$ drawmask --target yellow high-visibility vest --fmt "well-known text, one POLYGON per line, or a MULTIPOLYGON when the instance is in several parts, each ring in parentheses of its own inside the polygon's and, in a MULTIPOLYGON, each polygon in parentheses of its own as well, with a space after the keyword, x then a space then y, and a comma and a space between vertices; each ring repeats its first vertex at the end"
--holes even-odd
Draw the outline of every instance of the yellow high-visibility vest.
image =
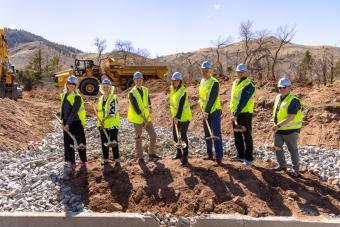
MULTIPOLYGON (((234 81, 232 86, 231 95, 231 99, 229 107, 230 111, 232 112, 236 111, 238 105, 240 101, 242 92, 244 88, 250 84, 255 88, 255 86, 252 81, 248 78, 247 78, 242 81, 242 82, 238 84, 239 80, 239 79, 234 81)), ((255 92, 254 92, 251 97, 241 111, 241 113, 253 113, 254 111, 254 96, 255 92)))
MULTIPOLYGON (((84 126, 86 123, 86 111, 84 105, 84 101, 82 97, 78 94, 75 92, 71 92, 73 93, 68 94, 66 98, 71 105, 73 106, 75 101, 75 97, 78 96, 81 98, 81 105, 77 113, 78 116, 80 120, 82 125, 84 126)), ((65 100, 65 94, 66 96, 67 92, 65 92, 60 95, 61 96, 60 113, 62 113, 62 107, 65 100)))
MULTIPOLYGON (((115 116, 113 117, 111 116, 104 121, 104 128, 111 128, 120 126, 120 120, 118 104, 118 98, 116 95, 110 94, 108 96, 103 110, 103 106, 104 96, 103 94, 99 99, 97 108, 98 114, 98 118, 101 120, 108 116, 111 106, 112 103, 115 102, 115 116)), ((99 120, 98 119, 97 124, 98 126, 102 126, 99 120)))
POLYGON ((177 115, 180 101, 183 96, 185 95, 185 101, 182 112, 181 118, 180 120, 181 122, 190 121, 192 120, 192 113, 191 111, 189 102, 186 88, 182 85, 178 90, 175 90, 172 85, 170 88, 170 111, 173 118, 177 115))
POLYGON ((150 114, 150 105, 148 99, 148 90, 146 87, 142 87, 143 97, 143 99, 141 96, 135 85, 130 91, 128 95, 133 95, 137 101, 139 107, 142 112, 141 115, 137 114, 132 105, 129 98, 128 119, 131 122, 137 124, 142 124, 144 121, 143 116, 148 120, 146 121, 151 121, 150 114))
MULTIPOLYGON (((209 100, 211 91, 213 86, 215 82, 219 84, 218 80, 216 79, 212 76, 210 76, 210 78, 206 81, 203 79, 201 80, 199 90, 199 103, 202 110, 205 111, 205 109, 209 100)), ((210 113, 214 112, 216 110, 220 110, 221 108, 220 97, 219 93, 210 111, 210 113)))

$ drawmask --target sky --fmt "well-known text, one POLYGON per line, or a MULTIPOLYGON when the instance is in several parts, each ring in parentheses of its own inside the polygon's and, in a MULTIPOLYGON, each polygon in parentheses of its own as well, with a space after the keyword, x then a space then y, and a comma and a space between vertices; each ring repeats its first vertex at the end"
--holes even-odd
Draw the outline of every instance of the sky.
POLYGON ((249 20, 253 21, 253 29, 257 31, 266 29, 274 33, 279 26, 295 27, 296 34, 292 42, 307 45, 327 45, 340 46, 340 1, 335 0, 187 0, 69 0, 0 0, 0 26, 26 30, 43 37, 51 41, 71 46, 86 52, 96 52, 93 42, 95 37, 106 40, 107 46, 106 51, 112 51, 116 40, 122 40, 131 41, 134 47, 147 49, 153 57, 175 53, 194 51, 199 49, 213 46, 212 41, 216 41, 220 37, 232 37, 233 42, 239 40, 239 29, 240 23, 249 20))

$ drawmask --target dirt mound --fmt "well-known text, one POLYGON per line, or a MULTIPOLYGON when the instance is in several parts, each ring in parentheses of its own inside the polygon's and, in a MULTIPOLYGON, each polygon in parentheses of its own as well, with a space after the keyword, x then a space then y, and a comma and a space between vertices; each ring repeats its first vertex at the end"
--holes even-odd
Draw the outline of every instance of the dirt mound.
POLYGON ((245 167, 240 163, 225 161, 223 167, 215 167, 211 161, 204 161, 200 159, 190 159, 191 166, 185 168, 179 167, 179 162, 172 160, 163 160, 159 162, 142 165, 135 163, 123 164, 121 171, 110 166, 104 170, 100 165, 99 161, 91 162, 87 171, 79 171, 71 180, 72 191, 80 194, 86 206, 95 212, 111 212, 115 211, 138 212, 170 213, 181 216, 189 216, 210 213, 232 214, 236 213, 245 214, 256 217, 271 216, 295 216, 300 217, 330 214, 340 215, 340 195, 338 189, 332 188, 319 181, 316 176, 306 173, 299 179, 292 178, 286 174, 277 173, 271 170, 271 163, 255 162, 256 168, 245 167))
POLYGON ((23 150, 27 148, 27 143, 30 141, 39 141, 46 136, 47 133, 53 131, 53 125, 49 122, 53 119, 53 115, 58 109, 57 95, 56 92, 39 92, 36 91, 32 92, 25 92, 23 99, 16 101, 8 99, 0 99, 0 150, 13 149, 23 150))

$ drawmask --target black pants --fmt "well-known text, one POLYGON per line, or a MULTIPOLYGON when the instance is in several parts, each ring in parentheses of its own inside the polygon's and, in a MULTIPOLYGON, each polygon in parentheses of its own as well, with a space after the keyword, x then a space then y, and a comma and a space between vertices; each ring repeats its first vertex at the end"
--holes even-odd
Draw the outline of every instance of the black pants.
MULTIPOLYGON (((102 128, 99 129, 101 136, 102 152, 104 160, 105 159, 109 159, 109 147, 108 147, 103 144, 108 142, 106 137, 104 133, 102 128)), ((118 129, 116 128, 112 128, 114 129, 105 129, 111 141, 116 140, 114 141, 118 142, 118 129)), ((119 159, 120 155, 119 154, 119 150, 118 145, 114 147, 112 147, 112 150, 114 159, 119 159)))
MULTIPOLYGON (((180 137, 186 144, 186 146, 183 150, 183 154, 184 156, 188 156, 188 139, 187 134, 188 128, 190 121, 185 121, 187 122, 178 122, 177 126, 179 131, 180 137)), ((173 124, 173 136, 175 141, 178 142, 178 137, 177 139, 176 131, 174 123, 173 124)), ((176 150, 179 152, 181 152, 181 150, 179 149, 176 150)))
MULTIPOLYGON (((69 127, 69 129, 70 133, 74 136, 78 144, 78 147, 81 143, 86 146, 86 141, 84 129, 81 123, 81 121, 74 121, 69 127)), ((63 131, 64 139, 64 147, 65 161, 68 162, 75 163, 75 151, 73 147, 70 146, 75 144, 74 143, 74 142, 67 132, 63 131)), ((87 149, 78 149, 79 156, 82 162, 86 162, 87 161, 86 150, 87 149)))
POLYGON ((238 153, 238 157, 242 159, 245 159, 249 161, 253 161, 253 149, 252 128, 252 113, 241 113, 237 118, 237 122, 238 124, 246 127, 246 131, 244 132, 234 132, 235 144, 238 153))

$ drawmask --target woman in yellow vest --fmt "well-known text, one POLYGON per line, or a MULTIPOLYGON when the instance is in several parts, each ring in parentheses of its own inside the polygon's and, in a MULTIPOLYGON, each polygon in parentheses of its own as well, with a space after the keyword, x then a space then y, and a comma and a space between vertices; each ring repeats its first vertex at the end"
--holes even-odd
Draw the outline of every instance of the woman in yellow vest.
POLYGON ((172 80, 172 84, 170 88, 170 111, 173 118, 173 133, 174 139, 177 143, 179 140, 176 130, 175 123, 180 132, 180 138, 186 143, 186 147, 183 150, 183 155, 181 149, 177 148, 177 152, 175 157, 172 159, 180 159, 181 157, 181 162, 182 166, 187 165, 188 163, 188 141, 187 132, 189 124, 192 119, 192 113, 190 108, 190 104, 188 98, 188 93, 186 89, 182 83, 183 79, 182 74, 178 72, 174 72, 171 79, 172 80))
POLYGON ((100 91, 102 94, 98 101, 97 109, 98 115, 98 120, 97 124, 101 135, 101 139, 103 159, 102 165, 107 165, 109 162, 109 151, 110 147, 112 148, 113 156, 115 160, 115 167, 120 167, 120 158, 118 144, 118 128, 120 125, 120 121, 118 101, 118 97, 113 94, 115 88, 111 85, 111 81, 108 79, 103 79, 102 83, 100 86, 100 91))
POLYGON ((64 132, 64 141, 65 161, 68 162, 69 166, 73 171, 76 169, 75 156, 75 151, 73 147, 74 142, 69 133, 75 138, 79 147, 78 148, 79 156, 81 160, 81 167, 86 169, 87 165, 86 146, 86 141, 84 129, 84 125, 86 124, 86 111, 84 107, 84 102, 82 98, 78 93, 76 89, 78 81, 75 76, 70 76, 67 80, 64 91, 61 95, 60 113, 60 117, 62 121, 64 132))
POLYGON ((279 94, 276 96, 273 109, 273 116, 274 124, 273 129, 274 133, 274 145, 280 148, 276 153, 277 159, 279 166, 273 170, 278 171, 287 171, 287 164, 285 160, 285 156, 282 147, 285 142, 289 151, 291 156, 293 167, 292 171, 289 173, 294 177, 300 177, 299 168, 299 158, 298 147, 297 142, 302 124, 303 119, 302 114, 302 107, 301 100, 297 97, 290 93, 291 89, 291 81, 287 78, 283 77, 278 81, 279 94))
POLYGON ((143 127, 146 130, 150 138, 150 142, 148 151, 149 155, 149 160, 157 160, 161 158, 156 154, 156 140, 157 136, 153 125, 151 121, 150 113, 151 107, 151 101, 149 96, 149 92, 147 88, 143 86, 143 75, 139 72, 135 72, 133 76, 133 80, 135 85, 128 93, 129 106, 128 111, 128 119, 134 126, 135 132, 135 136, 136 150, 140 165, 145 162, 144 161, 142 143, 143 136, 142 138, 143 127))

